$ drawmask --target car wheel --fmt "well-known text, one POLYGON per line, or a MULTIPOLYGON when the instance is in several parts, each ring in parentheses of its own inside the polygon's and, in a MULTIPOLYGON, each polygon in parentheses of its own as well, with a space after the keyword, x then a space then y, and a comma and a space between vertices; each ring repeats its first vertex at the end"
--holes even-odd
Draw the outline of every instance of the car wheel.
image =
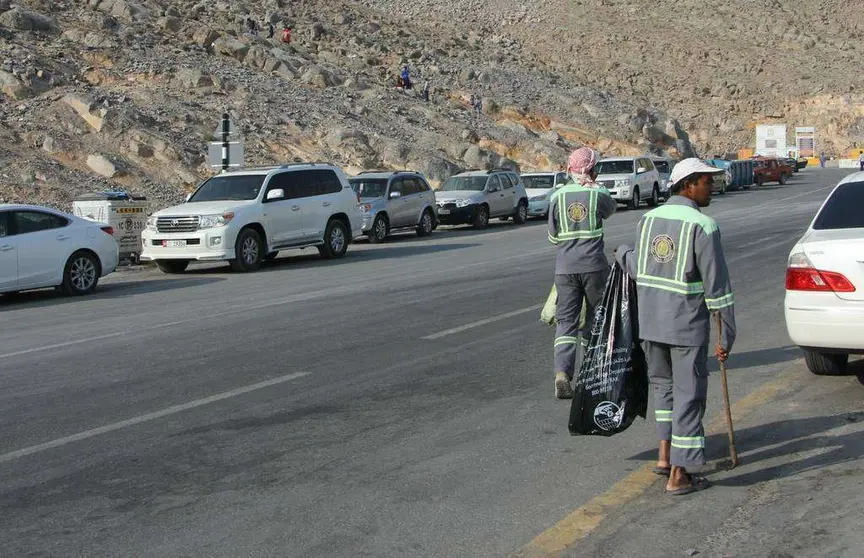
POLYGON ((237 272, 253 272, 259 270, 264 254, 265 248, 262 240, 259 234, 250 227, 241 231, 235 244, 235 258, 229 261, 231 268, 237 272))
POLYGON ((190 262, 186 260, 156 260, 155 262, 160 271, 167 274, 176 274, 183 273, 187 268, 190 262))
POLYGON ((318 250, 325 259, 336 259, 341 258, 346 254, 349 240, 347 230, 344 224, 339 219, 331 219, 326 228, 324 236, 324 245, 318 250))
POLYGON ((628 208, 632 210, 638 209, 641 203, 640 192, 638 186, 634 190, 632 197, 628 204, 628 208))
POLYGON ((516 213, 514 215, 514 223, 519 225, 527 223, 527 214, 528 210, 525 202, 520 201, 517 207, 516 213))
POLYGON ((416 233, 418 237, 423 237, 431 235, 434 228, 434 219, 431 212, 427 209, 423 213, 421 216, 420 221, 416 229, 416 233))
POLYGON ((370 243, 376 244, 384 242, 388 233, 388 226, 387 219, 380 215, 374 219, 371 231, 367 235, 370 243))
POLYGON ((658 207, 660 198, 659 188, 655 185, 652 191, 652 195, 648 203, 650 207, 658 207))
POLYGON ((267 254, 264 258, 265 261, 273 261, 278 257, 279 251, 275 251, 267 254))
POLYGON ((822 376, 825 375, 842 375, 846 373, 849 355, 842 353, 821 353, 809 350, 805 350, 805 360, 808 368, 813 374, 822 376))
POLYGON ((778 182, 781 185, 785 185, 786 181, 786 179, 785 175, 781 174, 779 177, 778 182))
POLYGON ((481 205, 478 209, 474 218, 472 224, 475 229, 484 229, 487 227, 489 220, 489 210, 485 205, 481 205))
POLYGON ((99 259, 90 252, 79 251, 72 254, 66 264, 63 275, 63 282, 61 285, 61 289, 65 294, 73 296, 78 296, 87 294, 93 291, 97 286, 101 273, 101 269, 99 259))

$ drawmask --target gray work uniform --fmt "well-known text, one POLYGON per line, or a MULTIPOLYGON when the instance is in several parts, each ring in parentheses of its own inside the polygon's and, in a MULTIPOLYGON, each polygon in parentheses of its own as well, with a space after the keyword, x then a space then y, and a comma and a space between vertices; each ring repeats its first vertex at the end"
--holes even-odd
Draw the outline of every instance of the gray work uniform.
POLYGON ((735 338, 734 297, 722 248, 719 228, 714 220, 702 214, 695 202, 676 194, 663 206, 645 214, 638 224, 638 245, 635 250, 625 246, 618 248, 616 259, 637 283, 640 337, 645 343, 649 378, 653 386, 658 437, 671 443, 671 465, 686 468, 705 464, 703 419, 706 405, 708 378, 707 361, 710 341, 711 313, 719 313, 724 326, 722 346, 730 351, 735 338))
POLYGON ((548 231, 549 241, 558 246, 555 269, 555 282, 558 298, 556 308, 556 336, 554 346, 555 372, 565 372, 571 380, 575 370, 580 337, 587 343, 595 308, 602 297, 609 270, 603 238, 603 221, 615 212, 617 204, 604 187, 585 187, 573 181, 556 190, 550 200, 548 231), (585 329, 579 332, 579 322, 583 301, 587 304, 585 329))

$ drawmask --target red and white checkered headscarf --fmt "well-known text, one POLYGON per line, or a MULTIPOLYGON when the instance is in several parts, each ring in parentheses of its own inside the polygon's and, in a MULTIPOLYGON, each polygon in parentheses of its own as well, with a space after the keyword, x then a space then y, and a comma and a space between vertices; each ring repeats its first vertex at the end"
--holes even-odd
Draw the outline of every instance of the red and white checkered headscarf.
POLYGON ((584 186, 592 186, 595 184, 592 179, 588 174, 597 163, 597 156, 594 150, 587 147, 582 147, 572 152, 568 161, 568 172, 572 180, 584 186))
POLYGON ((597 157, 595 151, 587 147, 582 147, 572 152, 568 161, 568 172, 572 175, 585 175, 597 164, 597 157))

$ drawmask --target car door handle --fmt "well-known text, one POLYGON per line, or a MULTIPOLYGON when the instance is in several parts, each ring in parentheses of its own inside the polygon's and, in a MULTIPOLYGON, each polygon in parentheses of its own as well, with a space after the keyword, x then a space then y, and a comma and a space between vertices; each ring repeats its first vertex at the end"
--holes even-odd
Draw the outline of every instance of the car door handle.
POLYGON ((4 251, 3 252, 14 250, 14 247, 10 245, 2 245, 4 246, 0 246, 0 251, 4 251))
POLYGON ((301 206, 297 205, 291 207, 292 211, 299 211, 301 208, 301 206))
POLYGON ((323 205, 324 207, 328 207, 332 205, 331 202, 323 202, 323 205))
POLYGON ((70 238, 66 235, 59 234, 56 238, 61 241, 67 240, 70 238))

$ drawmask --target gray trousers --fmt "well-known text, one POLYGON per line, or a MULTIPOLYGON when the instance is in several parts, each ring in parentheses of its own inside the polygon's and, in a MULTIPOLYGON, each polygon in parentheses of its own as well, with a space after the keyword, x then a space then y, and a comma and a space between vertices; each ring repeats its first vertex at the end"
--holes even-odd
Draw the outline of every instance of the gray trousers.
POLYGON ((580 274, 555 274, 555 284, 557 291, 556 320, 556 336, 554 346, 554 360, 555 372, 564 372, 572 380, 576 367, 581 345, 586 344, 589 338, 596 306, 601 302, 609 272, 608 268, 600 271, 580 274), (584 327, 580 330, 580 317, 584 301, 586 308, 586 317, 584 327))
POLYGON ((656 425, 658 437, 661 441, 671 441, 670 465, 680 467, 702 467, 705 463, 705 439, 702 421, 705 413, 709 372, 707 368, 708 348, 676 346, 646 341, 645 346, 649 379, 653 387, 656 425))

